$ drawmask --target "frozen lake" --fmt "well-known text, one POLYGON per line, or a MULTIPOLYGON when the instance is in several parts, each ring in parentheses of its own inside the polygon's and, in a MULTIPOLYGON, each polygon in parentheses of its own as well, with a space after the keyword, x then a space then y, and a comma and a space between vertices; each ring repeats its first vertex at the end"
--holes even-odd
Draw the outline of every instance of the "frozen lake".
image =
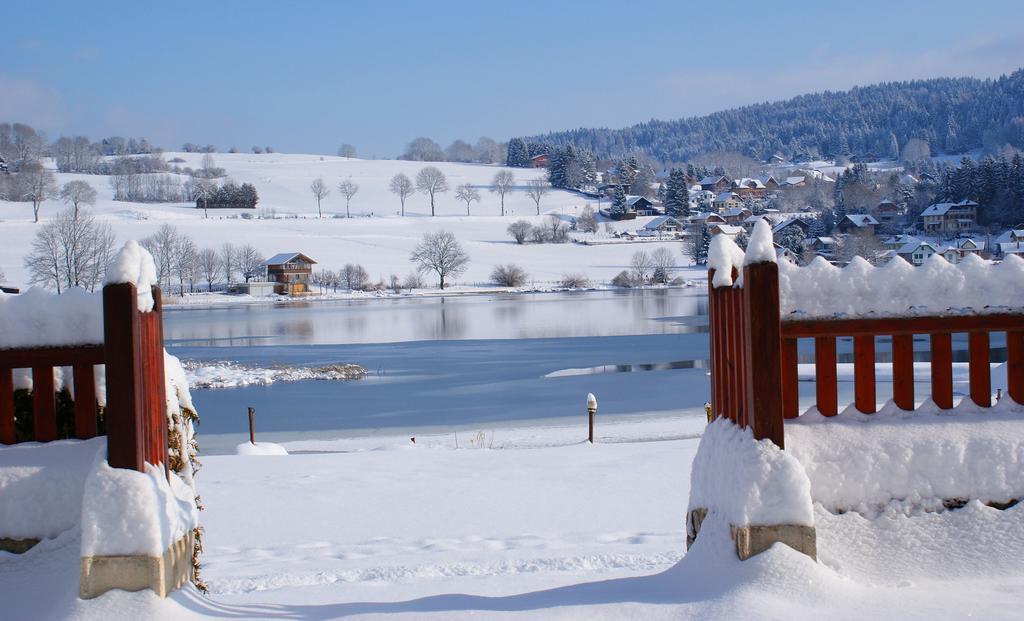
POLYGON ((327 301, 287 305, 247 305, 169 310, 165 316, 165 334, 170 352, 182 358, 201 361, 231 361, 259 367, 314 365, 353 362, 368 368, 369 377, 356 381, 302 381, 226 389, 192 389, 202 420, 200 431, 204 452, 224 452, 244 439, 246 406, 256 407, 258 436, 269 441, 380 432, 414 433, 424 428, 481 428, 509 421, 563 422, 580 417, 587 392, 598 394, 601 417, 687 410, 700 417, 708 391, 704 360, 707 356, 706 292, 701 288, 327 301))

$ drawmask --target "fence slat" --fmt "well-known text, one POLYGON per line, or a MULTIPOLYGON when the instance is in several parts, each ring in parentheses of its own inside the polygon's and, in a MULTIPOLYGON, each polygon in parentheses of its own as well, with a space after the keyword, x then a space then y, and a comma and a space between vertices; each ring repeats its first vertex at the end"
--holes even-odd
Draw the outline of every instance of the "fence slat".
POLYGON ((976 331, 968 333, 969 367, 969 390, 972 401, 978 406, 991 407, 990 347, 989 336, 987 332, 976 331))
POLYGON ((931 360, 931 384, 932 399, 940 409, 951 409, 953 405, 952 370, 952 352, 951 333, 935 333, 930 336, 931 360))
POLYGON ((78 365, 73 368, 74 396, 74 417, 75 437, 81 439, 88 439, 97 436, 96 400, 94 370, 93 365, 78 365))
POLYGON ((914 395, 913 336, 908 334, 892 335, 892 343, 893 399, 897 407, 903 410, 913 410, 915 406, 914 395))
POLYGON ((734 375, 736 379, 734 383, 734 405, 737 417, 742 427, 750 426, 749 410, 745 407, 746 391, 744 387, 745 361, 745 327, 742 289, 733 289, 732 294, 733 340, 733 355, 734 375))
POLYGON ((799 413, 798 355, 797 339, 787 338, 782 340, 782 366, 781 370, 782 376, 781 382, 783 405, 783 413, 785 418, 789 419, 798 417, 799 413))
POLYGON ((1007 335, 1007 390, 1011 399, 1018 404, 1024 404, 1024 331, 1009 331, 1007 335))
POLYGON ((0 367, 0 443, 7 444, 14 444, 16 441, 16 432, 14 416, 13 377, 11 368, 0 367))
POLYGON ((823 416, 837 416, 837 380, 836 357, 836 342, 834 337, 815 337, 815 365, 816 407, 823 416))
POLYGON ((57 440, 56 411, 55 403, 53 367, 32 367, 33 388, 32 392, 34 424, 34 437, 36 441, 41 442, 57 440))
POLYGON ((724 377, 724 393, 723 406, 726 416, 735 423, 741 424, 735 406, 735 388, 737 377, 735 373, 734 346, 733 341, 735 337, 734 318, 732 299, 732 288, 721 291, 724 329, 723 333, 724 343, 723 353, 724 377))
POLYGON ((876 396, 875 369, 875 348, 874 337, 869 335, 854 336, 854 372, 855 406, 858 411, 866 414, 875 413, 877 407, 876 396))

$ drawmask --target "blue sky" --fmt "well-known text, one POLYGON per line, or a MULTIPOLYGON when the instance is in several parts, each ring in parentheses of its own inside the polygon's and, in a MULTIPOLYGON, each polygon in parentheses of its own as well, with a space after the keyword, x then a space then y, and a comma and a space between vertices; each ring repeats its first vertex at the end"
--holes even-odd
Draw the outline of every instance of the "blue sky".
POLYGON ((670 119, 811 92, 890 80, 967 75, 991 78, 1024 66, 1024 1, 895 3, 633 2, 410 2, 102 1, 8 3, 2 10, 6 45, 0 59, 0 120, 23 120, 56 135, 67 134, 145 136, 164 148, 178 148, 185 141, 216 144, 221 150, 271 144, 278 151, 333 153, 341 142, 354 143, 361 156, 395 156, 411 138, 423 135, 442 143, 488 135, 496 139, 583 126, 621 127, 653 118, 670 119))

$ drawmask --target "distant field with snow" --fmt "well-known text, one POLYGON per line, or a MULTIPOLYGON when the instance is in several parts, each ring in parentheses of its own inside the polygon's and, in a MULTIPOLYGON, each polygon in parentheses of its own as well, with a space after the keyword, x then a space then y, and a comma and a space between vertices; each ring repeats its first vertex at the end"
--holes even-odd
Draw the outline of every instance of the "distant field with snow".
MULTIPOLYGON (((395 274, 403 277, 411 271, 408 255, 425 232, 448 230, 455 234, 471 257, 469 271, 457 280, 464 284, 486 284, 494 265, 512 262, 524 267, 536 285, 551 283, 572 272, 582 273, 597 282, 606 282, 629 265, 630 256, 639 248, 649 252, 663 244, 675 253, 680 266, 690 262, 682 255, 680 242, 586 246, 578 244, 515 245, 505 230, 509 223, 521 218, 540 223, 534 203, 524 192, 527 181, 545 175, 540 169, 509 169, 516 177, 516 188, 505 198, 506 216, 500 217, 499 197, 490 191, 492 178, 502 167, 489 165, 348 159, 329 155, 241 154, 213 154, 218 167, 226 168, 227 176, 237 183, 253 183, 261 198, 255 210, 224 209, 211 211, 209 220, 191 204, 146 204, 113 201, 107 175, 56 174, 59 185, 72 180, 87 180, 101 197, 90 211, 114 227, 119 242, 147 237, 168 221, 193 238, 200 247, 218 247, 223 243, 252 244, 267 257, 280 252, 302 251, 318 261, 322 268, 335 270, 347 263, 362 263, 373 281, 395 274), (437 217, 430 218, 429 198, 418 192, 406 200, 406 217, 399 217, 400 200, 387 189, 392 175, 401 172, 412 178, 425 165, 435 165, 445 173, 451 191, 438 196, 437 217), (321 176, 332 191, 323 203, 324 219, 317 218, 317 203, 309 191, 310 182, 321 176), (337 188, 339 182, 350 179, 360 187, 351 204, 352 218, 334 218, 345 213, 345 202, 337 188), (465 183, 475 186, 481 194, 481 202, 473 203, 468 217, 465 204, 455 198, 455 187, 465 183), (270 211, 276 212, 276 219, 257 219, 270 211), (236 217, 244 211, 254 216, 249 220, 236 217)), ((0 266, 12 285, 26 285, 27 275, 22 263, 38 226, 32 222, 31 203, 0 202, 0 266)), ((541 200, 541 214, 556 213, 566 218, 579 214, 590 199, 563 190, 552 190, 541 200)), ((202 153, 164 153, 165 159, 184 158, 182 166, 201 167, 202 153)), ((41 219, 51 218, 66 206, 54 198, 43 203, 41 219)), ((640 218, 634 221, 614 224, 618 230, 641 228, 650 218, 640 218)), ((699 277, 702 270, 693 270, 687 277, 699 277)))

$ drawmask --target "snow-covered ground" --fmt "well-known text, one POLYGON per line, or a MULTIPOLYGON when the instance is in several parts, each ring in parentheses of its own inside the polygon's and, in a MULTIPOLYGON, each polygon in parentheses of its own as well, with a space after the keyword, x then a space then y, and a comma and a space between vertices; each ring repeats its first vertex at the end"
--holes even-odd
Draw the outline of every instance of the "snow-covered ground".
POLYGON ((745 563, 734 559, 726 533, 703 530, 695 548, 685 555, 683 522, 694 455, 703 421, 660 418, 598 428, 596 445, 580 442, 584 428, 508 429, 494 431, 503 448, 488 448, 489 438, 455 449, 442 438, 382 437, 285 445, 292 454, 206 457, 200 477, 206 532, 204 573, 211 591, 207 598, 188 588, 162 602, 150 593, 112 592, 88 603, 76 599, 78 534, 71 530, 19 557, 0 555, 0 593, 8 619, 133 619, 328 619, 341 617, 583 619, 859 619, 875 617, 1017 619, 1024 599, 1024 506, 1000 511, 975 503, 959 510, 913 516, 890 512, 868 519, 856 513, 836 515, 816 507, 819 564, 781 545, 745 563))
MULTIPOLYGON (((544 169, 509 169, 488 165, 351 159, 329 156, 290 154, 213 154, 216 162, 234 182, 254 184, 261 198, 255 210, 211 210, 209 220, 191 204, 144 204, 113 201, 107 175, 57 174, 58 183, 84 179, 100 194, 96 205, 88 209, 113 226, 119 242, 149 236, 165 223, 171 223, 193 238, 199 246, 219 248, 222 243, 252 244, 267 257, 280 252, 302 251, 320 263, 320 268, 337 270, 347 263, 362 263, 374 282, 394 274, 404 277, 412 271, 409 255, 424 233, 445 229, 454 233, 470 256, 469 270, 457 281, 468 285, 488 283, 494 265, 516 262, 528 272, 532 284, 543 285, 557 282, 566 273, 581 273, 602 284, 627 267, 631 256, 638 248, 650 252, 662 245, 672 250, 681 266, 689 262, 681 253, 681 242, 660 242, 590 246, 579 244, 540 244, 516 245, 505 230, 511 222, 523 218, 541 224, 533 202, 524 192, 528 180, 544 176, 544 169), (392 175, 401 172, 412 178, 425 165, 435 165, 446 174, 451 191, 438 196, 437 217, 431 219, 428 197, 418 192, 406 200, 406 218, 398 217, 399 201, 387 188, 392 175), (501 217, 498 195, 490 192, 492 178, 500 170, 510 170, 516 177, 515 189, 505 197, 506 215, 501 217), (323 203, 324 219, 317 218, 317 204, 309 190, 310 182, 321 176, 333 192, 323 203), (336 188, 339 182, 350 179, 361 187, 351 203, 352 218, 334 218, 345 213, 345 201, 336 188), (467 217, 465 204, 454 197, 456 187, 467 182, 482 195, 467 217), (272 211, 275 219, 259 219, 272 211), (244 212, 253 219, 237 217, 244 212)), ((31 203, 0 202, 0 266, 12 285, 25 285, 27 277, 23 262, 37 227, 32 221, 31 203)), ((541 200, 540 213, 555 213, 567 218, 579 214, 588 202, 597 208, 596 200, 554 189, 541 200)), ((187 160, 181 166, 201 167, 202 153, 164 153, 167 160, 177 157, 187 160)), ((66 207, 57 199, 45 201, 40 215, 44 221, 66 207)), ((651 218, 639 218, 633 221, 613 224, 619 230, 636 230, 651 218)), ((701 278, 703 269, 679 271, 684 278, 701 278)))

